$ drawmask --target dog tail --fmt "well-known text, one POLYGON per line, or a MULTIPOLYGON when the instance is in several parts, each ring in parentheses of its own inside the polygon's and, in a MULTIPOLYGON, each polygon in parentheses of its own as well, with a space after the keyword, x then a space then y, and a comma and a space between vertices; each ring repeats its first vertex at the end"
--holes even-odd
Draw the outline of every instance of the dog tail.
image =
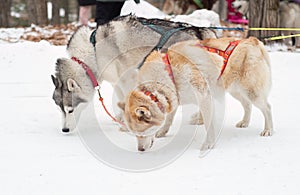
POLYGON ((263 43, 259 41, 259 46, 263 56, 264 56, 264 58, 266 61, 270 69, 271 66, 270 62, 270 58, 268 52, 267 52, 263 43))

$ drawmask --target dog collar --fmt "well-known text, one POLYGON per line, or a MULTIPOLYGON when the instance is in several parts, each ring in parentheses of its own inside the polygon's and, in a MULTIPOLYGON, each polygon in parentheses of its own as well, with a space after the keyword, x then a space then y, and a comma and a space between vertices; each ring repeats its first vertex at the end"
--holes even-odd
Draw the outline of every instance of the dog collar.
POLYGON ((90 68, 82 61, 75 57, 71 57, 71 59, 81 65, 82 67, 86 72, 90 79, 92 83, 94 88, 98 91, 99 99, 105 111, 112 120, 116 122, 125 127, 127 126, 122 122, 118 120, 110 114, 110 113, 107 109, 104 103, 103 98, 101 95, 100 91, 100 87, 95 76, 90 68))
POLYGON ((222 57, 223 57, 223 66, 222 66, 220 74, 218 78, 219 79, 222 75, 227 65, 229 59, 234 50, 237 46, 239 44, 240 40, 236 40, 229 43, 229 44, 225 50, 225 51, 215 48, 213 48, 205 46, 199 42, 199 43, 196 44, 196 46, 203 48, 210 52, 215 53, 222 57))
POLYGON ((89 68, 87 64, 86 64, 82 61, 75 57, 71 57, 71 59, 81 65, 82 67, 86 72, 90 79, 92 83, 94 88, 97 89, 99 88, 99 85, 95 76, 90 68, 89 68))
POLYGON ((164 109, 163 105, 159 101, 156 95, 155 95, 151 92, 147 90, 144 88, 141 90, 146 96, 149 96, 151 100, 155 102, 156 103, 158 107, 161 111, 162 112, 164 113, 164 109))

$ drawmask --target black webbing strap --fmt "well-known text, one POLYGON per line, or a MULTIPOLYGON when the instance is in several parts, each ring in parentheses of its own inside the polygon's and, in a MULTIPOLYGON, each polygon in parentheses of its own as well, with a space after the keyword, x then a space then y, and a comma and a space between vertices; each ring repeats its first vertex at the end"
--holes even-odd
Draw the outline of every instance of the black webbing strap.
POLYGON ((187 28, 189 27, 183 26, 182 26, 174 28, 168 29, 164 27, 148 23, 143 21, 142 24, 150 28, 161 35, 161 37, 157 44, 156 45, 147 56, 143 59, 141 63, 140 62, 137 68, 140 69, 144 63, 146 59, 150 54, 152 51, 156 50, 160 50, 166 43, 170 38, 171 36, 177 32, 187 28))
POLYGON ((90 37, 90 41, 93 45, 95 48, 96 40, 96 36, 95 38, 96 34, 96 29, 91 33, 90 37))

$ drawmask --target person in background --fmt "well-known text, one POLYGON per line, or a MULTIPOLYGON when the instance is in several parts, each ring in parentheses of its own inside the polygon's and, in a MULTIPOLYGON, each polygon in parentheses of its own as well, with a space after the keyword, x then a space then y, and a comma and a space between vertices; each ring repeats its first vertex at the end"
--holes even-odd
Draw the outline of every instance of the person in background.
MULTIPOLYGON (((102 25, 108 22, 116 17, 120 15, 122 7, 123 7, 125 0, 96 0, 96 20, 97 26, 102 25)), ((139 3, 141 1, 139 0, 133 0, 137 3, 139 3)))
POLYGON ((97 4, 96 3, 96 0, 78 0, 79 8, 79 22, 82 26, 83 25, 87 26, 88 24, 89 19, 91 15, 92 4, 93 5, 97 4))

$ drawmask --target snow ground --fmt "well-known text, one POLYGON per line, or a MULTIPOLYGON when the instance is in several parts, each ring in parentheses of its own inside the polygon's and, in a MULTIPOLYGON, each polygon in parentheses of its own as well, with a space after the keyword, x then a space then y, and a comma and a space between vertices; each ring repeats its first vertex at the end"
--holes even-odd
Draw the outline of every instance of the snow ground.
POLYGON ((66 135, 61 135, 61 117, 59 111, 51 98, 54 87, 49 75, 54 73, 54 65, 57 58, 66 56, 65 46, 52 46, 44 41, 38 43, 26 42, 10 44, 4 42, 0 43, 0 87, 1 91, 0 102, 1 107, 0 134, 0 194, 44 195, 57 194, 67 195, 86 194, 166 194, 179 195, 183 194, 240 195, 279 195, 284 194, 295 195, 300 193, 299 185, 300 175, 300 133, 298 124, 299 116, 296 111, 300 108, 299 100, 300 95, 299 88, 300 78, 298 74, 300 70, 299 62, 300 54, 287 52, 269 52, 271 58, 273 77, 273 86, 270 96, 270 101, 272 105, 275 133, 272 137, 266 138, 260 137, 259 134, 263 127, 263 118, 261 113, 254 107, 250 126, 245 129, 236 129, 234 124, 242 118, 242 108, 236 100, 227 95, 227 114, 222 133, 215 149, 200 159, 197 145, 192 144, 187 151, 174 162, 163 168, 148 172, 134 173, 117 170, 106 165, 97 160, 87 149, 81 141, 78 134, 66 135))
POLYGON ((60 133, 61 123, 60 113, 51 98, 53 87, 50 76, 54 71, 54 64, 58 57, 66 56, 64 46, 52 46, 46 42, 35 43, 24 42, 12 44, 0 43, 0 63, 2 71, 0 73, 1 98, 0 147, 0 190, 1 194, 168 194, 255 194, 299 194, 300 166, 300 143, 298 139, 300 135, 298 124, 299 116, 297 112, 300 105, 298 100, 300 96, 298 84, 300 80, 299 53, 275 52, 270 52, 273 72, 273 86, 270 98, 273 109, 274 124, 276 132, 271 138, 265 138, 258 136, 263 126, 263 116, 257 109, 253 110, 252 119, 249 128, 243 129, 238 129, 233 126, 242 117, 242 109, 238 102, 228 95, 227 102, 228 111, 222 133, 216 148, 202 158, 198 158, 199 150, 194 144, 175 162, 163 168, 145 173, 135 173, 119 171, 103 164, 91 155, 80 140, 77 134, 65 136, 60 133))

